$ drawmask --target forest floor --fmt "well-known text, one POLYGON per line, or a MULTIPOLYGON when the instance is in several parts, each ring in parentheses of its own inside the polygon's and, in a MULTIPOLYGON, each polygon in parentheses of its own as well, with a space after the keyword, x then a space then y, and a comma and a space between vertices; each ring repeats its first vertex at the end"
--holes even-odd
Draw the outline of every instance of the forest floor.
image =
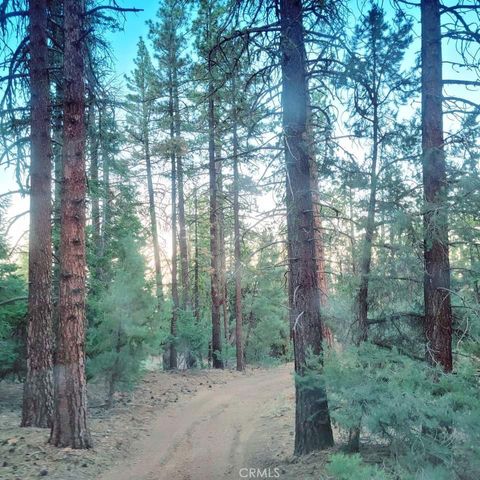
POLYGON ((28 480, 43 476, 57 480, 221 480, 251 478, 278 478, 282 480, 321 479, 323 467, 329 454, 325 452, 311 455, 299 461, 293 457, 294 397, 292 365, 267 369, 249 369, 245 374, 232 371, 195 370, 184 372, 154 372, 147 374, 136 389, 131 393, 118 395, 114 408, 106 410, 102 401, 103 390, 97 385, 90 386, 90 425, 95 444, 94 449, 87 451, 54 448, 47 444, 48 432, 44 430, 19 428, 21 397, 21 385, 0 382, 0 480, 28 480), (245 469, 259 469, 254 475, 245 469))

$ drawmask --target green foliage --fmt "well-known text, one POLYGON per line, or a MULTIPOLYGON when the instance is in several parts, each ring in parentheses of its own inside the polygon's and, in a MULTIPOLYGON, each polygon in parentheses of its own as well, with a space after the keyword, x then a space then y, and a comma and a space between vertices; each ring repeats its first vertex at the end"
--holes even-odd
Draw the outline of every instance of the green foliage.
POLYGON ((177 349, 178 353, 183 355, 187 362, 192 362, 197 365, 203 366, 203 361, 207 356, 210 337, 211 321, 209 317, 205 317, 195 318, 191 311, 186 311, 180 310, 178 315, 177 326, 177 349))
POLYGON ((222 360, 225 366, 234 365, 235 363, 235 346, 226 341, 225 340, 222 344, 222 349, 220 353, 220 357, 222 360))
POLYGON ((101 378, 106 381, 108 392, 107 399, 110 403, 117 388, 130 388, 138 378, 144 361, 150 353, 158 354, 159 345, 165 333, 159 326, 162 312, 156 310, 156 301, 152 293, 152 286, 147 278, 147 268, 142 250, 144 246, 144 231, 138 214, 139 206, 137 198, 138 193, 131 181, 128 163, 116 158, 111 164, 111 184, 105 190, 109 192, 110 200, 104 207, 109 222, 104 227, 101 249, 93 242, 89 246, 90 294, 88 298, 88 317, 89 323, 87 352, 88 356, 87 371, 90 377, 101 378), (114 178, 121 180, 113 183, 114 178))
POLYGON ((15 264, 6 262, 0 261, 0 379, 9 374, 22 374, 24 367, 22 359, 25 346, 24 343, 24 334, 26 326, 26 320, 25 318, 27 309, 26 294, 27 287, 26 280, 18 272, 18 268, 15 264))
POLYGON ((122 250, 113 269, 113 278, 108 287, 99 295, 95 299, 97 316, 94 324, 89 331, 89 353, 90 359, 88 368, 91 375, 104 377, 108 384, 111 395, 117 386, 130 387, 138 375, 143 361, 147 356, 159 343, 158 322, 153 308, 155 304, 149 285, 145 281, 145 264, 143 256, 139 252, 139 241, 126 236, 118 247, 122 250))
POLYGON ((473 366, 468 363, 461 365, 456 374, 447 375, 420 362, 400 354, 395 350, 380 349, 368 342, 357 348, 351 347, 339 353, 329 352, 326 358, 323 374, 319 375, 318 367, 310 373, 310 382, 324 381, 328 386, 329 402, 333 422, 346 431, 361 424, 363 433, 369 437, 369 441, 388 448, 390 459, 387 469, 399 474, 402 479, 438 478, 463 479, 474 479, 480 468, 480 405, 478 401, 478 381, 473 366))
POLYGON ((393 478, 374 465, 366 465, 358 454, 354 455, 347 455, 338 453, 332 455, 326 468, 328 474, 332 476, 334 480, 387 480, 393 478))
MULTIPOLYGON (((26 299, 27 291, 27 282, 18 265, 10 261, 8 257, 8 251, 2 230, 0 230, 0 379, 10 374, 19 375, 23 375, 25 352, 24 337, 26 326, 27 303, 26 299)), ((3 209, 6 207, 0 203, 0 226, 3 219, 3 209)))
POLYGON ((250 257, 250 262, 245 271, 244 280, 244 310, 243 314, 245 329, 245 351, 247 363, 272 363, 272 359, 286 361, 290 354, 289 350, 290 346, 288 312, 286 308, 287 301, 283 273, 283 268, 278 266, 281 258, 281 251, 276 243, 272 231, 265 230, 249 245, 253 250, 244 253, 250 257))

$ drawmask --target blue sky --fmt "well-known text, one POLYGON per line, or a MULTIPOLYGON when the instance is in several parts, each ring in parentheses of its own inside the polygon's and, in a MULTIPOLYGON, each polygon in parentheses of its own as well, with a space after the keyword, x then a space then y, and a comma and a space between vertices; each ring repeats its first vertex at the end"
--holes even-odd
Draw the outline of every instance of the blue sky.
POLYGON ((159 0, 124 0, 120 3, 122 7, 131 7, 143 9, 143 12, 135 13, 126 13, 126 17, 123 23, 123 31, 110 33, 107 36, 110 42, 115 60, 115 69, 117 73, 122 75, 130 73, 134 67, 133 60, 136 55, 138 39, 141 35, 146 41, 148 34, 148 27, 145 21, 155 19, 159 4, 159 0))

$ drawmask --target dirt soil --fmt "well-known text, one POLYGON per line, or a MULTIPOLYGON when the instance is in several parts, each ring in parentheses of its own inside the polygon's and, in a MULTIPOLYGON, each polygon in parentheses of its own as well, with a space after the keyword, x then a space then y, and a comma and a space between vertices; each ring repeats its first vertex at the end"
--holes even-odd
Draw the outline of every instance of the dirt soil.
POLYGON ((103 390, 98 386, 90 386, 90 423, 95 445, 94 449, 87 451, 54 448, 47 444, 48 432, 41 429, 19 428, 21 397, 21 388, 19 384, 0 383, 0 480, 29 480, 43 476, 57 480, 221 480, 248 478, 278 478, 282 480, 321 479, 327 478, 322 472, 329 452, 311 455, 298 462, 293 456, 294 394, 291 364, 271 369, 251 369, 246 372, 199 370, 172 373, 156 372, 147 374, 136 390, 129 394, 117 395, 115 408, 106 411, 102 400, 103 390))

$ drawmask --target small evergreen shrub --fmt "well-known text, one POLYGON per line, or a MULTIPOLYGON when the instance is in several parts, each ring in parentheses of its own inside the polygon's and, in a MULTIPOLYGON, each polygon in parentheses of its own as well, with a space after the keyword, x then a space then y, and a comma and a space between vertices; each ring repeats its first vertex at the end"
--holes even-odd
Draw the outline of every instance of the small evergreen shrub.
POLYGON ((364 464, 359 454, 351 455, 347 455, 340 453, 332 455, 326 468, 327 473, 335 480, 393 480, 393 478, 377 466, 364 464))
POLYGON ((366 342, 358 347, 349 347, 340 352, 330 350, 325 355, 325 364, 322 370, 317 359, 310 359, 309 372, 303 380, 305 388, 322 381, 327 385, 329 405, 333 422, 346 433, 360 424, 363 437, 371 444, 387 449, 389 454, 385 468, 400 479, 448 479, 476 480, 480 471, 480 404, 478 400, 479 385, 474 366, 464 361, 454 374, 446 374, 423 363, 401 354, 395 350, 386 350, 366 342))
POLYGON ((103 377, 106 381, 108 392, 107 402, 111 403, 113 395, 117 388, 129 388, 138 377, 143 362, 149 354, 154 352, 159 343, 157 326, 158 320, 154 308, 156 303, 145 280, 145 264, 143 256, 139 252, 139 245, 134 239, 126 237, 122 244, 122 253, 113 268, 113 278, 108 287, 96 296, 94 310, 97 316, 89 331, 89 361, 88 366, 89 374, 94 377, 103 377))
POLYGON ((208 348, 211 331, 211 320, 207 317, 200 316, 197 320, 192 311, 179 310, 177 325, 177 350, 179 354, 183 355, 187 367, 200 366, 204 366, 204 360, 208 355, 208 348))

